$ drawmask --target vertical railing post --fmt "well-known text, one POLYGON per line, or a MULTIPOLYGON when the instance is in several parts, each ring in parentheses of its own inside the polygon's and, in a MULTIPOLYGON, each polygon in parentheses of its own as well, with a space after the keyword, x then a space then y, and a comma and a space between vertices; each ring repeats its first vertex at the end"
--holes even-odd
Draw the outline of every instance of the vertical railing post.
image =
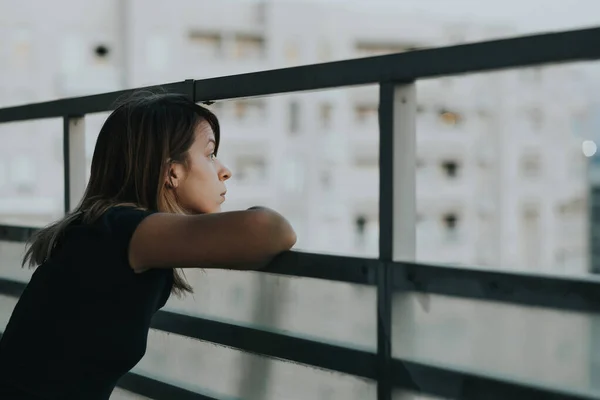
POLYGON ((188 97, 188 98, 194 102, 196 102, 195 89, 195 80, 193 79, 186 79, 184 82, 184 87, 185 93, 188 97))
MULTIPOLYGON (((379 107, 380 147, 379 228, 379 254, 377 310, 378 314, 378 361, 379 365, 378 388, 378 400, 391 400, 392 392, 391 376, 392 340, 392 299, 390 262, 398 260, 414 261, 416 253, 416 178, 415 174, 416 152, 416 92, 414 83, 404 83, 382 82, 380 86, 379 107)), ((403 315, 403 323, 412 324, 410 315, 403 315)))
POLYGON ((65 116, 63 120, 63 148, 64 170, 64 209, 65 213, 71 212, 81 199, 85 190, 86 178, 86 163, 85 140, 85 116, 73 117, 69 116, 65 116))

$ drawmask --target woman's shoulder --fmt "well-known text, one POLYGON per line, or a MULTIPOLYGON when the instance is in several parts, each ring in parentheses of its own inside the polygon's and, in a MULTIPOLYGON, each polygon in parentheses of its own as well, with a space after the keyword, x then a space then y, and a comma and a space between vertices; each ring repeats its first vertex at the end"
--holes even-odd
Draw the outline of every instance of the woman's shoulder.
POLYGON ((132 205, 116 205, 107 208, 99 212, 95 212, 88 210, 80 211, 80 216, 74 219, 71 224, 67 227, 67 232, 77 237, 89 233, 97 237, 98 234, 104 234, 114 239, 122 238, 128 240, 142 220, 148 216, 157 212, 145 209, 132 205))
POLYGON ((80 217, 68 228, 63 237, 63 243, 67 252, 74 253, 94 253, 101 252, 100 259, 117 251, 118 255, 126 262, 127 258, 126 254, 131 238, 137 227, 146 217, 156 212, 129 205, 110 206, 94 215, 86 210, 82 211, 80 217))
POLYGON ((105 212, 102 212, 100 220, 107 222, 116 222, 128 220, 138 218, 143 218, 157 212, 139 207, 134 205, 117 205, 109 207, 105 212))
POLYGON ((157 212, 130 205, 117 205, 109 208, 99 216, 93 224, 102 229, 112 234, 116 234, 123 233, 130 236, 142 220, 157 212))

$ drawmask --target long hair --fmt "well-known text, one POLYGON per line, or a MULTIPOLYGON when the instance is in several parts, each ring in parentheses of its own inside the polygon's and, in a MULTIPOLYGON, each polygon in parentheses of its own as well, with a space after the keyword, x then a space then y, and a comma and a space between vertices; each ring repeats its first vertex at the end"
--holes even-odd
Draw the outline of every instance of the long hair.
MULTIPOLYGON (((195 130, 199 123, 208 123, 215 134, 217 150, 220 139, 219 121, 211 111, 193 102, 183 95, 142 90, 121 101, 107 119, 100 131, 93 155, 90 178, 83 197, 77 207, 60 220, 40 230, 32 236, 22 264, 35 267, 50 259, 55 248, 59 245, 67 227, 79 218, 84 223, 91 223, 113 206, 127 205, 146 210, 184 214, 189 213, 180 206, 173 192, 165 189, 165 181, 170 163, 175 162, 188 166, 187 153, 195 139, 195 130)), ((174 279, 172 291, 178 295, 192 291, 181 269, 173 269, 174 279)))

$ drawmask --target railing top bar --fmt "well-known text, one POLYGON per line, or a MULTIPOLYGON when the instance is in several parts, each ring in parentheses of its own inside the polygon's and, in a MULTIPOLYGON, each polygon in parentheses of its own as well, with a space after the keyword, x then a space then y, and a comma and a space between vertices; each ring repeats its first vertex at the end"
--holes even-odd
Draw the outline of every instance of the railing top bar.
MULTIPOLYGON (((372 259, 342 256, 306 253, 291 251, 280 255, 270 263, 269 268, 263 271, 280 275, 320 279, 357 284, 375 285, 375 270, 379 260, 372 259)), ((10 242, 25 243, 38 228, 31 227, 0 225, 0 241, 10 242)), ((0 295, 2 292, 2 278, 0 278, 0 295)))
POLYGON ((116 101, 122 97, 142 89, 151 89, 160 87, 163 90, 173 93, 190 94, 189 88, 193 81, 178 82, 140 88, 124 90, 94 95, 62 99, 5 108, 0 108, 0 123, 12 122, 37 119, 50 118, 57 118, 67 116, 79 116, 87 114, 108 111, 112 110, 116 101))
POLYGON ((418 79, 531 66, 545 64, 600 59, 600 28, 589 29, 543 34, 413 51, 395 54, 258 72, 195 81, 195 95, 197 101, 203 101, 256 96, 299 91, 305 91, 392 81, 399 82, 410 82, 418 79))
MULTIPOLYGON (((600 58, 600 27, 580 30, 543 34, 413 51, 404 53, 257 72, 195 81, 195 101, 216 100, 331 88, 376 83, 384 81, 413 81, 417 79, 537 65, 542 64, 594 60, 600 58)), ((121 91, 81 97, 63 99, 0 109, 0 123, 37 119, 81 115, 111 110, 116 99, 137 89, 130 89, 121 91)), ((188 86, 193 80, 162 85, 167 91, 188 94, 193 93, 188 86)))
POLYGON ((376 269, 379 261, 374 259, 370 259, 331 255, 316 254, 292 251, 281 254, 269 264, 269 267, 264 272, 282 275, 310 278, 323 279, 340 282, 371 285, 376 285, 376 269))
MULTIPOLYGON (((390 265, 393 291, 410 291, 530 306, 542 307, 568 311, 600 313, 600 279, 593 276, 567 277, 510 271, 486 270, 462 267, 455 267, 402 262, 394 262, 390 265)), ((375 284, 376 270, 381 261, 374 259, 306 253, 293 251, 284 253, 276 258, 264 272, 282 275, 329 280, 337 282, 371 285, 375 284)), ((23 227, 0 226, 0 241, 24 242, 35 229, 23 227)), ((0 278, 0 294, 18 296, 26 284, 0 278)))

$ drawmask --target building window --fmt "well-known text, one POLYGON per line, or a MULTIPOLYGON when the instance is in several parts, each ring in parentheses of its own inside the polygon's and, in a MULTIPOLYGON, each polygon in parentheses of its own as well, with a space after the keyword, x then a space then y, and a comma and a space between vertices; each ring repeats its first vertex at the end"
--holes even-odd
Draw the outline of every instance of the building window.
POLYGON ((318 61, 321 62, 326 62, 331 61, 332 57, 332 51, 331 46, 328 42, 322 41, 318 43, 318 61))
POLYGON ((259 156, 244 155, 237 158, 235 162, 236 168, 236 177, 240 182, 247 183, 258 183, 266 181, 266 163, 264 158, 259 156))
POLYGON ((66 37, 62 45, 62 54, 61 58, 62 70, 65 73, 78 73, 85 64, 85 58, 86 47, 82 38, 75 35, 70 35, 72 36, 66 37))
POLYGON ((34 190, 36 179, 36 171, 34 161, 31 157, 21 155, 12 159, 10 170, 11 183, 15 186, 19 194, 31 194, 34 190))
POLYGON ((460 114, 446 109, 441 109, 439 112, 439 117, 441 122, 446 125, 449 126, 455 126, 459 125, 462 121, 462 118, 460 114))
POLYGON ((241 101, 237 101, 234 105, 234 111, 236 119, 240 120, 244 120, 247 114, 247 105, 245 102, 241 101))
POLYGON ((24 68, 31 66, 31 45, 32 47, 31 32, 28 30, 24 29, 20 29, 15 31, 13 35, 13 44, 12 48, 13 52, 11 59, 13 62, 15 67, 24 68))
POLYGON ((108 56, 109 50, 110 49, 106 46, 101 44, 101 45, 96 46, 94 50, 95 55, 100 58, 104 58, 104 57, 108 56))
POLYGON ((457 161, 451 160, 445 160, 447 161, 442 161, 441 166, 445 176, 449 178, 454 178, 458 176, 459 165, 457 161))
POLYGON ((300 130, 300 103, 296 100, 292 100, 289 104, 289 132, 292 134, 297 134, 300 130))
POLYGON ((158 72, 162 71, 167 67, 169 56, 169 45, 166 36, 160 33, 153 33, 148 36, 146 40, 146 59, 149 66, 154 72, 158 72))
POLYGON ((193 46, 195 52, 200 56, 218 57, 222 55, 223 41, 221 36, 219 33, 209 32, 202 32, 194 31, 189 33, 189 38, 190 42, 193 46))
POLYGON ((302 193, 304 188, 304 169, 305 167, 303 162, 299 159, 292 157, 288 157, 282 169, 284 182, 284 188, 286 192, 291 193, 302 193))
POLYGON ((355 47, 355 51, 359 57, 366 57, 405 52, 417 49, 417 46, 409 44, 401 43, 392 43, 370 42, 366 42, 358 42, 355 47))
POLYGON ((327 129, 331 127, 332 119, 333 107, 330 103, 325 103, 320 105, 319 110, 319 118, 321 126, 323 129, 327 129))
POLYGON ((526 267, 533 269, 539 266, 541 251, 541 247, 540 236, 542 228, 540 222, 539 204, 525 204, 521 210, 522 216, 520 224, 520 235, 519 239, 521 259, 526 267))
POLYGON ((443 223, 446 230, 455 230, 457 226, 458 220, 458 216, 454 213, 448 213, 443 216, 443 223))
POLYGON ((358 154, 354 159, 354 166, 363 170, 370 169, 379 169, 379 160, 378 155, 370 156, 372 155, 364 154, 358 154))
POLYGON ((355 106, 355 118, 358 124, 366 124, 376 122, 378 119, 378 106, 369 104, 364 104, 355 106))
POLYGON ((332 189, 331 184, 332 186, 332 181, 331 170, 329 169, 325 169, 320 172, 320 178, 321 184, 323 188, 325 191, 329 191, 332 189))
POLYGON ((459 218, 457 214, 453 212, 449 212, 442 216, 442 223, 446 239, 452 241, 457 239, 458 232, 459 218))
POLYGON ((260 59, 264 57, 265 53, 265 38, 259 35, 243 34, 236 34, 235 37, 235 46, 234 44, 235 53, 234 55, 236 59, 260 59))
POLYGON ((530 126, 533 132, 538 132, 542 129, 543 125, 543 115, 542 110, 536 107, 533 107, 527 111, 527 118, 529 121, 530 126))
POLYGON ((235 116, 238 121, 251 122, 259 122, 264 120, 265 114, 265 105, 264 101, 256 99, 250 100, 243 100, 235 101, 234 106, 234 112, 235 116))
POLYGON ((98 63, 104 63, 108 61, 110 53, 110 49, 107 45, 101 44, 98 45, 94 47, 94 58, 97 64, 98 63))
POLYGON ((527 154, 522 156, 520 162, 520 172, 523 177, 528 178, 535 178, 541 176, 541 158, 540 154, 527 154))
POLYGON ((365 233, 367 223, 367 219, 364 215, 360 215, 355 218, 355 223, 356 231, 359 237, 363 237, 365 233))
POLYGON ((542 69, 539 67, 530 67, 528 68, 523 68, 518 72, 523 83, 530 84, 534 84, 536 85, 541 83, 542 79, 542 69))
POLYGON ((355 246, 357 253, 365 255, 368 254, 372 254, 377 253, 379 233, 379 225, 378 220, 371 215, 359 214, 354 217, 355 235, 355 246))
POLYGON ((290 64, 297 64, 299 61, 299 49, 297 44, 293 42, 289 42, 286 44, 285 51, 285 58, 287 63, 290 64))
POLYGON ((213 102, 208 102, 201 105, 208 109, 217 115, 221 114, 224 110, 225 106, 225 102, 217 102, 211 103, 213 102))
POLYGON ((367 234, 368 220, 366 216, 362 215, 357 215, 354 220, 355 230, 356 245, 359 251, 363 253, 366 248, 367 242, 367 234))

